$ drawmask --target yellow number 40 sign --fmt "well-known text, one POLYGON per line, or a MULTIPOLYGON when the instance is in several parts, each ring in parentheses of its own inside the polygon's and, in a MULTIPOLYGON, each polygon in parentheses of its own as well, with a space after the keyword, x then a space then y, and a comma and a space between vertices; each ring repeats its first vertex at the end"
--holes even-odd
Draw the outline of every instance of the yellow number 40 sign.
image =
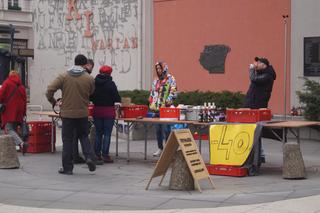
POLYGON ((224 125, 214 125, 210 126, 210 164, 218 164, 238 166, 242 166, 247 159, 252 149, 254 141, 254 135, 256 124, 228 124, 224 125))

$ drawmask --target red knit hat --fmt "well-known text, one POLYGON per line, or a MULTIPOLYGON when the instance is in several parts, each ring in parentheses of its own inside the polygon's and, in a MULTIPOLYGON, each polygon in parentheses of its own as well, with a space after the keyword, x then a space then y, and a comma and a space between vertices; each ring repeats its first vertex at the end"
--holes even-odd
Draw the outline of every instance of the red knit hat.
POLYGON ((103 66, 101 66, 99 70, 101 72, 99 73, 110 74, 112 73, 112 67, 105 65, 103 66))

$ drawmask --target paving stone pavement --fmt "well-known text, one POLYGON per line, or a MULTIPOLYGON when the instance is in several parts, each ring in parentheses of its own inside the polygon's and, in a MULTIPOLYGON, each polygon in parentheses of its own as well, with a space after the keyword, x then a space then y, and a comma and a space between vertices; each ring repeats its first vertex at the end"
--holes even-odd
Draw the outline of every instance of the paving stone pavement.
MULTIPOLYGON (((263 139, 264 148, 266 153, 267 162, 261 167, 261 175, 241 178, 222 176, 211 176, 216 188, 212 189, 206 180, 199 182, 204 192, 192 191, 176 191, 168 190, 170 171, 166 176, 162 186, 158 186, 161 178, 154 178, 148 191, 145 188, 155 166, 157 159, 151 156, 156 147, 156 141, 148 141, 148 159, 144 161, 144 141, 132 141, 130 145, 131 153, 131 162, 126 162, 126 141, 120 139, 119 146, 120 152, 114 163, 97 166, 96 172, 89 172, 85 164, 75 166, 73 176, 58 175, 58 169, 61 165, 61 133, 58 128, 57 135, 57 152, 53 153, 28 154, 24 155, 18 154, 21 165, 21 169, 0 169, 0 212, 41 212, 45 209, 49 212, 78 212, 82 210, 86 212, 110 212, 118 210, 125 211, 129 210, 144 211, 157 210, 154 212, 198 212, 200 207, 202 212, 216 212, 242 212, 320 212, 320 142, 304 140, 301 144, 301 148, 307 171, 307 179, 301 180, 288 180, 282 179, 282 146, 280 142, 263 139)), ((208 142, 202 142, 202 155, 206 163, 209 161, 208 142)), ((115 139, 112 137, 111 153, 115 158, 115 139)))

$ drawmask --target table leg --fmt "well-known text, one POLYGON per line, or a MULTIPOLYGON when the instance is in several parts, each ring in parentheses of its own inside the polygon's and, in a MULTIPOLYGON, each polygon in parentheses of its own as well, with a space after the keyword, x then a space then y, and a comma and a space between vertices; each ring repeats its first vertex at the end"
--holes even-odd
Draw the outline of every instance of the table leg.
POLYGON ((283 129, 283 136, 282 140, 283 144, 287 142, 287 128, 285 127, 283 127, 282 131, 283 129))
POLYGON ((127 162, 131 161, 130 160, 130 144, 129 146, 130 140, 130 125, 131 124, 127 123, 127 129, 128 127, 127 132, 127 162))
POLYGON ((116 130, 116 155, 118 158, 118 136, 119 138, 118 131, 118 120, 115 120, 116 130))
POLYGON ((54 153, 55 149, 55 140, 54 142, 55 136, 55 130, 54 132, 55 128, 55 120, 52 116, 51 127, 51 152, 54 153))
POLYGON ((201 155, 202 141, 202 135, 200 132, 199 137, 199 143, 198 141, 199 145, 199 151, 201 155))
POLYGON ((285 138, 284 136, 285 142, 287 142, 287 138, 288 128, 285 128, 285 136, 284 134, 285 138))
POLYGON ((148 128, 146 124, 143 124, 143 125, 145 129, 145 158, 143 159, 147 160, 147 140, 148 132, 148 128))
POLYGON ((296 128, 296 130, 297 136, 296 134, 297 139, 297 143, 300 144, 300 129, 298 128, 296 128))

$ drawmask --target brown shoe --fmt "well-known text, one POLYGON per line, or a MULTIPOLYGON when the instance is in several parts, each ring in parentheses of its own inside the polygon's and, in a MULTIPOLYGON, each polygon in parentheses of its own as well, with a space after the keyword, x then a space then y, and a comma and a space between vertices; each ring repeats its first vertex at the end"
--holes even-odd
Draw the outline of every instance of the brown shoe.
POLYGON ((107 163, 113 163, 114 162, 112 158, 109 156, 104 156, 103 159, 104 162, 107 163))
POLYGON ((103 161, 103 159, 101 155, 96 155, 96 160, 101 161, 103 161))
POLYGON ((104 163, 104 161, 102 157, 100 156, 102 155, 96 155, 96 157, 94 161, 95 164, 98 165, 103 165, 104 163))

